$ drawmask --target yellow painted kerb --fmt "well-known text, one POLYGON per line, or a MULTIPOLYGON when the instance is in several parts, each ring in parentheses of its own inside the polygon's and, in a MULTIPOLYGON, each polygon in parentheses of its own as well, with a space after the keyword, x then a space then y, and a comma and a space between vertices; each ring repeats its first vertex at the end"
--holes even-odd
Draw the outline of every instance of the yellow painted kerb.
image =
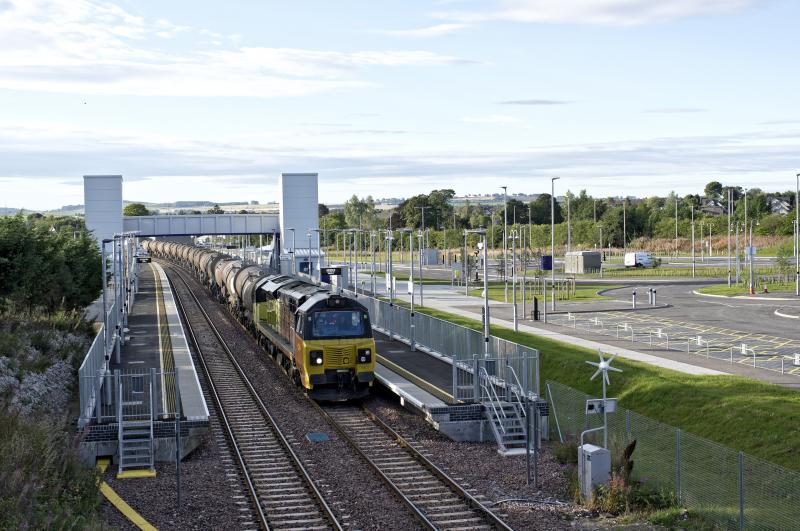
MULTIPOLYGON (((100 481, 100 491, 121 513, 140 529, 144 531, 158 531, 155 527, 150 524, 121 498, 105 481, 100 481)), ((109 464, 109 459, 98 459, 97 466, 100 471, 104 473, 109 464)))

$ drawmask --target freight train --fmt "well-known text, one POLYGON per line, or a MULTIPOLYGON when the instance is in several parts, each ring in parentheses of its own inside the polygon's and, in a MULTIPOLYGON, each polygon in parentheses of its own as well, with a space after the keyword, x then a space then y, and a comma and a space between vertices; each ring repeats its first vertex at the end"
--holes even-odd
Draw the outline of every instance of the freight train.
POLYGON ((144 240, 141 246, 153 256, 170 260, 190 269, 219 301, 227 305, 229 309, 286 371, 295 383, 304 388, 310 397, 322 401, 338 401, 358 399, 368 395, 373 383, 376 357, 375 346, 368 310, 355 299, 331 292, 317 285, 294 276, 279 274, 216 251, 167 241, 144 240))

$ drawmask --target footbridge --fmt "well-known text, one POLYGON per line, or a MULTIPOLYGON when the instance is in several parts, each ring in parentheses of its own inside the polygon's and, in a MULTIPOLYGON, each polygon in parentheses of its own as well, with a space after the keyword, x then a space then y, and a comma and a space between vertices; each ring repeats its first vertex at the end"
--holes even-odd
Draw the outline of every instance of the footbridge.
POLYGON ((274 234, 280 232, 280 219, 278 214, 203 214, 199 215, 171 215, 123 216, 123 232, 138 232, 139 236, 146 237, 160 236, 164 237, 202 235, 237 235, 260 234, 274 234))

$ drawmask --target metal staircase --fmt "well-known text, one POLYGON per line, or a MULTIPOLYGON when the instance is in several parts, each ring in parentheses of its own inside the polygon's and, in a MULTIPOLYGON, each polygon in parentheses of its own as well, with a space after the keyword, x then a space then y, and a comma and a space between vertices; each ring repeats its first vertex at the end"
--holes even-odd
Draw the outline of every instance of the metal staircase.
POLYGON ((485 368, 481 368, 480 383, 483 398, 484 412, 488 420, 498 445, 498 452, 502 455, 518 455, 526 452, 526 443, 527 439, 525 409, 519 391, 514 385, 490 376, 485 368), (497 391, 498 385, 502 385, 503 397, 497 391))
MULTIPOLYGON (((151 475, 155 473, 154 462, 154 432, 153 397, 154 393, 152 377, 148 378, 149 382, 147 397, 142 396, 140 400, 125 400, 126 395, 130 395, 130 391, 124 387, 124 383, 131 383, 132 378, 122 377, 118 385, 119 398, 117 412, 119 461, 118 477, 125 476, 151 475)), ((138 392, 144 396, 144 385, 138 392)), ((145 378, 145 374, 137 377, 145 378)))

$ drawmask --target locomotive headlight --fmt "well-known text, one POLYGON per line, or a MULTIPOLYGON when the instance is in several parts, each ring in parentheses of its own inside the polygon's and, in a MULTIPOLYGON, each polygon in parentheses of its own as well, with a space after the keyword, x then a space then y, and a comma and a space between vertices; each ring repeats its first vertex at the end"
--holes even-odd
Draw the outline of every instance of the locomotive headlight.
POLYGON ((358 363, 371 363, 372 354, 371 349, 367 348, 358 349, 358 363))
POLYGON ((323 355, 323 351, 319 350, 312 350, 310 353, 310 364, 313 366, 321 366, 324 361, 323 355))

